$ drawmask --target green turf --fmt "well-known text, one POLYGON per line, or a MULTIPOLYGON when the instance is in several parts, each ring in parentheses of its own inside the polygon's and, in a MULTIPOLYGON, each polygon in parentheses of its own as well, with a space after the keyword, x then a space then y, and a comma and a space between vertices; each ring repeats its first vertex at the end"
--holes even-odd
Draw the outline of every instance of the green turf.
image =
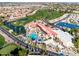
POLYGON ((9 53, 18 47, 14 44, 10 44, 0 50, 0 54, 3 55, 11 54, 9 53))
POLYGON ((10 28, 4 25, 0 26, 7 30, 10 30, 10 28))
POLYGON ((4 45, 6 42, 5 43, 5 39, 1 34, 0 37, 0 47, 4 45))
POLYGON ((27 16, 34 19, 45 19, 43 18, 50 19, 48 20, 54 19, 63 15, 63 13, 60 13, 60 12, 47 9, 42 9, 44 10, 38 10, 34 15, 30 16, 27 16))
POLYGON ((49 20, 57 18, 63 15, 65 13, 59 13, 61 12, 51 10, 45 9, 41 10, 39 10, 33 15, 29 16, 19 19, 18 18, 16 22, 12 22, 13 24, 18 25, 26 25, 24 24, 28 23, 32 21, 44 19, 48 19, 49 20))
POLYGON ((25 24, 35 20, 35 19, 25 17, 23 18, 17 19, 17 21, 15 22, 11 22, 16 26, 21 25, 25 25, 25 24))

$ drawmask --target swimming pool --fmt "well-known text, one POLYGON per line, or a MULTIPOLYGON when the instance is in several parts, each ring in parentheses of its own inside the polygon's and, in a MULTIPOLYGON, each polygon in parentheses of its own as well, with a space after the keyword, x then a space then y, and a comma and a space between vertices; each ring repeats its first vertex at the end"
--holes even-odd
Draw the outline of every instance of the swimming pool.
POLYGON ((30 37, 31 37, 32 40, 36 40, 38 37, 36 33, 31 33, 30 37))
POLYGON ((59 27, 61 26, 62 27, 71 28, 72 29, 79 28, 79 26, 75 24, 63 22, 59 22, 55 25, 59 27))

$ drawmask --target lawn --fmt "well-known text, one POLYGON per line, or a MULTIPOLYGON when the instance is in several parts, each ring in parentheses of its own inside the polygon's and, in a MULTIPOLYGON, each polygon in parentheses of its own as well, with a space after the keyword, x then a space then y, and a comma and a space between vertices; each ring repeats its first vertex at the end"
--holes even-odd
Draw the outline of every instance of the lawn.
POLYGON ((24 24, 28 23, 32 21, 44 19, 48 19, 49 20, 57 18, 63 15, 65 13, 59 13, 61 12, 51 10, 45 9, 41 10, 39 10, 33 15, 24 17, 24 18, 19 19, 18 18, 16 22, 11 22, 15 25, 26 25, 24 24))
POLYGON ((46 9, 41 9, 43 10, 39 10, 33 15, 31 16, 27 16, 34 19, 50 19, 48 20, 54 19, 63 15, 65 13, 59 13, 61 12, 57 11, 46 9))
POLYGON ((0 26, 7 30, 10 30, 10 28, 4 25, 0 26))
POLYGON ((1 34, 0 37, 0 47, 4 45, 6 42, 5 43, 5 39, 1 34))
POLYGON ((3 55, 11 54, 9 53, 18 47, 14 44, 10 44, 0 50, 0 54, 3 55))
POLYGON ((16 19, 18 20, 15 22, 11 22, 16 26, 21 25, 25 25, 26 23, 36 20, 32 18, 23 17, 25 18, 16 19))

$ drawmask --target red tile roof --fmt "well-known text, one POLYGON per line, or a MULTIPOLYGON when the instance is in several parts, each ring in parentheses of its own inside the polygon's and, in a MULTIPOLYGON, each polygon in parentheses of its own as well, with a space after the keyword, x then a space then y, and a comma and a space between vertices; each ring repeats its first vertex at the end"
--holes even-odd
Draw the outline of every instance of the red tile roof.
POLYGON ((57 33, 53 31, 53 29, 42 24, 37 23, 38 26, 49 35, 53 35, 53 36, 57 35, 57 33))

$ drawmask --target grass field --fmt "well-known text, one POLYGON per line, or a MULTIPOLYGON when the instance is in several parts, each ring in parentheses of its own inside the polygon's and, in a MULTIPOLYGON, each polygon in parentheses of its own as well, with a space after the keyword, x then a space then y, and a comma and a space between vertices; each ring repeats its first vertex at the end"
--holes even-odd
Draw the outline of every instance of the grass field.
POLYGON ((34 15, 30 16, 27 16, 34 19, 50 19, 48 20, 54 19, 63 15, 64 14, 57 11, 45 9, 41 10, 38 10, 34 15))
POLYGON ((5 39, 1 34, 0 37, 0 47, 4 45, 6 42, 5 43, 5 39))
POLYGON ((46 9, 42 10, 38 10, 34 15, 28 16, 24 18, 19 19, 18 18, 16 22, 11 22, 15 25, 26 25, 24 24, 28 23, 32 21, 44 19, 48 19, 49 20, 57 18, 63 15, 64 14, 57 11, 50 10, 46 9))
POLYGON ((1 55, 4 55, 11 54, 9 53, 18 47, 14 44, 9 44, 9 45, 1 49, 0 52, 1 55))
POLYGON ((36 19, 30 18, 25 17, 23 18, 17 19, 17 21, 15 22, 11 22, 16 26, 21 25, 25 25, 25 24, 35 20, 36 19))

